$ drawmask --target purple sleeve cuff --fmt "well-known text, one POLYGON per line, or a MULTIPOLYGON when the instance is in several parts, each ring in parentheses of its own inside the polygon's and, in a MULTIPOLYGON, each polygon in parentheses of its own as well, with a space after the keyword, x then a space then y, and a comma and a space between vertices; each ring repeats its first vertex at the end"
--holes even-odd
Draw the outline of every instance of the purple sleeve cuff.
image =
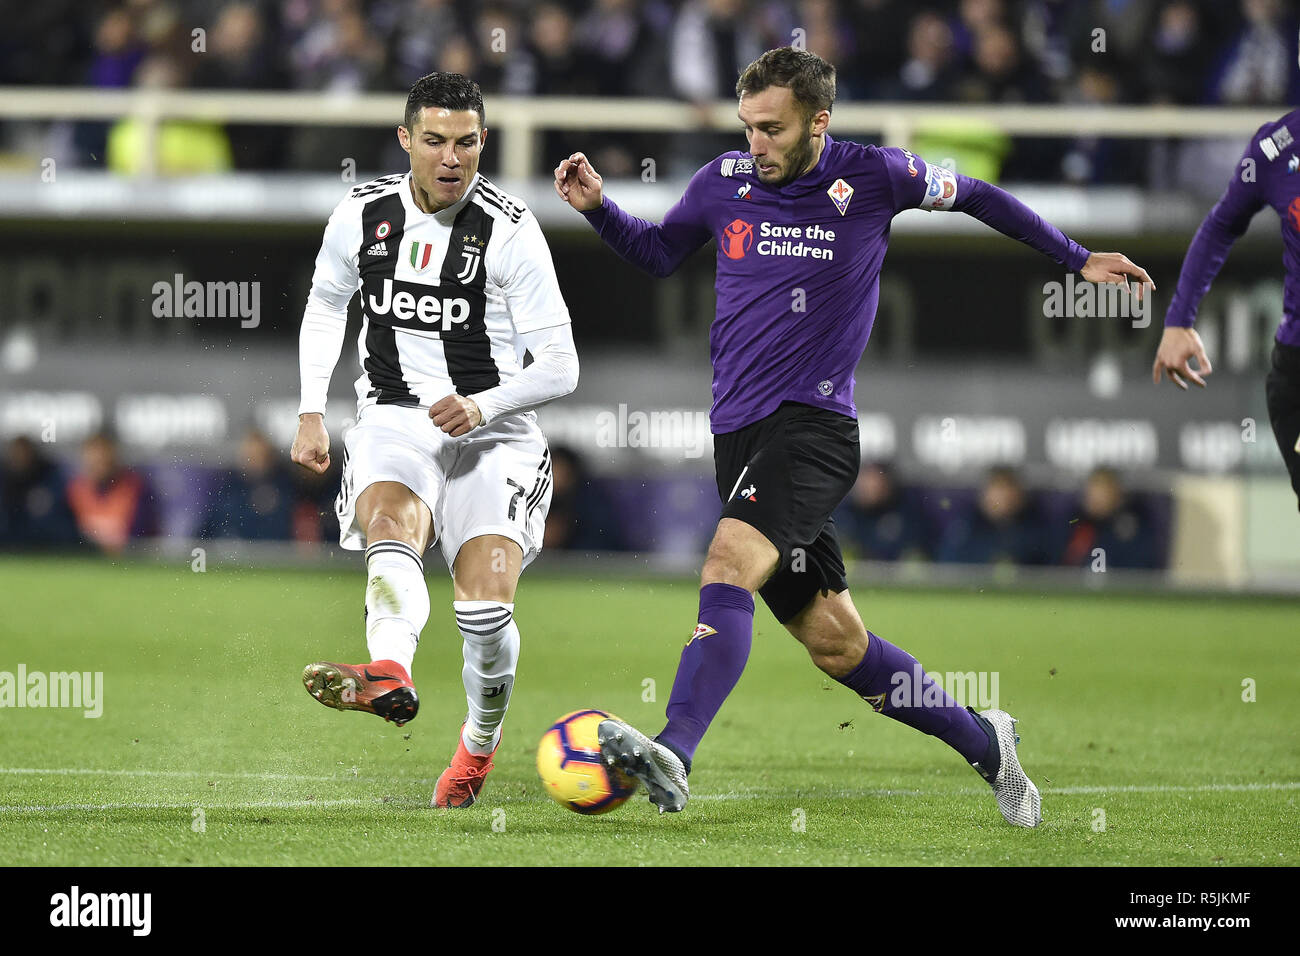
POLYGON ((1089 250, 1077 242, 1067 238, 1070 248, 1065 260, 1064 264, 1075 273, 1080 273, 1091 254, 1089 250))
POLYGON ((594 228, 599 232, 604 225, 609 215, 609 207, 613 204, 608 198, 602 194, 602 200, 601 205, 591 210, 582 211, 581 213, 594 228))

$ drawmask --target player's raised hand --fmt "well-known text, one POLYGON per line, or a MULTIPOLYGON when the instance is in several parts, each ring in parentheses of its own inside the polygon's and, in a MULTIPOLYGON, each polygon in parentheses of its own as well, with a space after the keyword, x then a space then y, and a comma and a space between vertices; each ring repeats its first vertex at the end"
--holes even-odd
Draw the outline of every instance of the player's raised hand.
POLYGON ((555 188, 558 195, 574 209, 581 212, 592 210, 600 206, 602 202, 602 179, 582 152, 575 152, 569 157, 561 161, 554 171, 555 179, 555 188))
POLYGON ((482 423, 482 414, 478 406, 472 399, 456 394, 451 394, 441 399, 430 407, 428 414, 435 425, 452 437, 458 437, 467 433, 482 423))
POLYGON ((305 413, 299 416, 299 423, 290 453, 292 461, 317 474, 324 474, 330 466, 329 444, 330 438, 320 413, 305 413))
POLYGON ((1162 372, 1168 375, 1169 380, 1183 390, 1187 390, 1186 377, 1201 387, 1207 386, 1203 376, 1211 374, 1212 368, 1198 333, 1193 328, 1165 327, 1153 365, 1153 383, 1160 384, 1162 372), (1190 361, 1195 357, 1198 369, 1191 368, 1190 361))
POLYGON ((1138 280, 1136 294, 1140 301, 1148 289, 1155 290, 1154 282, 1146 271, 1132 262, 1121 253, 1091 253, 1080 272, 1083 278, 1092 282, 1128 285, 1130 277, 1138 280))

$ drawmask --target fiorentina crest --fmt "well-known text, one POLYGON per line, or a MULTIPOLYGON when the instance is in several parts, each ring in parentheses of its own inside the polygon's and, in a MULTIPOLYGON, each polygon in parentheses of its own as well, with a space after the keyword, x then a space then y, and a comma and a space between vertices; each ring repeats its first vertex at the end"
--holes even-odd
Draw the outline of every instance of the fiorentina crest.
POLYGON ((845 215, 847 207, 854 192, 853 188, 844 179, 838 178, 827 191, 841 216, 845 215))
POLYGON ((702 623, 698 623, 691 637, 687 642, 687 646, 697 639, 712 635, 717 633, 713 627, 702 623))

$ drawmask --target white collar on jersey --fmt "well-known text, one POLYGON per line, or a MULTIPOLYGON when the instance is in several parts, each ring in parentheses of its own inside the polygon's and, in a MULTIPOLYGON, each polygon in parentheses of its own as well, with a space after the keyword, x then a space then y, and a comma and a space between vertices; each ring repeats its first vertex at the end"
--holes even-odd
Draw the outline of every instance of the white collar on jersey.
POLYGON ((409 217, 427 217, 431 216, 451 222, 470 200, 472 195, 476 189, 482 175, 477 171, 460 199, 454 204, 434 213, 426 213, 416 205, 411 188, 411 171, 408 170, 403 180, 403 185, 400 191, 403 204, 409 217))

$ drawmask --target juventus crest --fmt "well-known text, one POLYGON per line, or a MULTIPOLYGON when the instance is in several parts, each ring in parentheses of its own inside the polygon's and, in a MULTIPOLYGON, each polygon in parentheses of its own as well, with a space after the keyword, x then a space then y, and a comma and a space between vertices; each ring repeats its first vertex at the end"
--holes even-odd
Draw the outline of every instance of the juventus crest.
POLYGON ((456 276, 458 282, 467 283, 473 280, 477 273, 482 256, 482 251, 485 241, 477 236, 472 235, 461 237, 464 244, 461 254, 464 264, 456 276))

